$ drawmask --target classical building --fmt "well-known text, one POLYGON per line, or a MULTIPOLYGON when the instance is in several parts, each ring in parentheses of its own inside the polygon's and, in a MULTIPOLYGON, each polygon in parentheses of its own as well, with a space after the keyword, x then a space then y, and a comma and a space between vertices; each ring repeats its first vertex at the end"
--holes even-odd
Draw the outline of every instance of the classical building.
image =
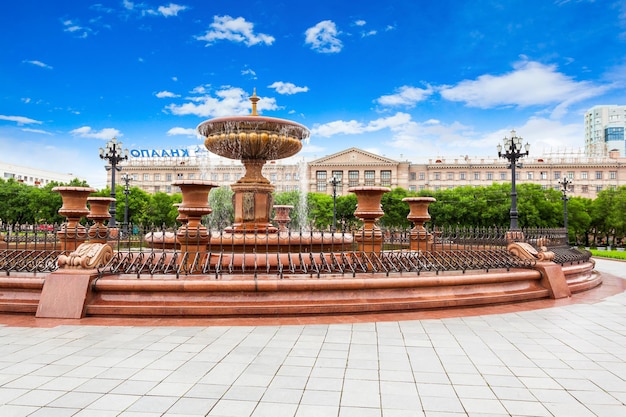
MULTIPOLYGON (((495 183, 511 182, 511 171, 506 160, 499 158, 475 158, 431 159, 424 163, 416 163, 409 161, 399 161, 378 155, 356 148, 351 148, 305 163, 296 164, 283 161, 268 161, 263 170, 264 175, 276 188, 276 192, 295 191, 299 190, 332 194, 334 189, 329 180, 334 176, 339 182, 336 189, 337 195, 347 195, 349 187, 363 185, 380 185, 393 188, 400 187, 413 191, 450 189, 461 186, 489 186, 495 183)), ((544 188, 560 189, 560 183, 565 177, 572 181, 570 196, 595 198, 600 191, 626 185, 626 159, 614 151, 607 156, 597 157, 561 154, 538 157, 532 155, 521 160, 522 167, 516 170, 516 180, 517 184, 530 183, 540 184, 544 188)), ((170 193, 179 192, 171 183, 181 179, 206 179, 217 183, 221 186, 231 185, 243 175, 243 166, 238 162, 223 158, 212 158, 205 152, 187 152, 183 156, 167 157, 149 156, 131 157, 124 163, 120 174, 127 173, 132 177, 131 186, 136 186, 149 193, 160 192, 170 193)))
POLYGON ((65 184, 70 182, 77 177, 71 173, 67 174, 43 170, 35 168, 0 162, 0 177, 6 180, 12 178, 19 182, 32 186, 41 187, 52 182, 56 182, 61 184, 65 184))
MULTIPOLYGON (((432 159, 425 163, 414 163, 407 161, 398 161, 377 155, 355 148, 351 148, 310 162, 308 167, 309 175, 309 190, 332 194, 332 187, 329 183, 329 179, 334 176, 342 182, 337 188, 337 195, 345 195, 349 187, 359 185, 379 185, 404 188, 413 191, 450 189, 461 186, 489 186, 495 183, 511 182, 511 171, 508 167, 508 161, 500 158, 490 158, 432 159)), ((560 189, 560 182, 566 177, 572 182, 570 195, 595 198, 600 191, 626 185, 626 158, 619 157, 618 152, 612 152, 608 157, 590 157, 579 155, 562 155, 539 157, 528 157, 521 160, 522 168, 516 170, 516 183, 532 183, 539 184, 544 188, 560 189)))
POLYGON ((585 129, 585 153, 589 156, 608 156, 609 152, 616 150, 622 158, 626 156, 626 140, 624 132, 626 125, 626 106, 610 105, 601 105, 593 107, 586 112, 584 121, 585 129))

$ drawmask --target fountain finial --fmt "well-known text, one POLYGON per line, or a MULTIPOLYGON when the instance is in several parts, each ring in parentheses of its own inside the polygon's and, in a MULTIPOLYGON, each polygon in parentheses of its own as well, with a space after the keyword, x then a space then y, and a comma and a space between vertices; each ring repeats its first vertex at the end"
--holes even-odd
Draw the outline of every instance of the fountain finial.
POLYGON ((256 94, 256 88, 254 88, 253 93, 253 94, 249 99, 252 103, 252 109, 251 116, 258 116, 257 109, 257 103, 260 99, 256 94))

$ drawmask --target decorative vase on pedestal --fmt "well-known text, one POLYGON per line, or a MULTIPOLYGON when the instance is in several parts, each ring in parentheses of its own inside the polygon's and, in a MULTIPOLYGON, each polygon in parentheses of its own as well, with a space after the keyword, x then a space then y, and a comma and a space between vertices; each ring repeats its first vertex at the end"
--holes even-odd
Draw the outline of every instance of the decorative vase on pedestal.
POLYGON ((174 186, 178 186, 181 190, 182 196, 182 202, 178 208, 179 216, 182 220, 186 216, 186 221, 178 228, 176 236, 184 256, 186 256, 186 264, 189 271, 194 263, 200 263, 202 259, 197 259, 199 254, 205 252, 210 237, 206 228, 201 221, 203 216, 210 214, 212 210, 208 202, 208 197, 212 188, 218 187, 218 184, 203 180, 181 180, 173 183, 174 186))
POLYGON ((288 230, 287 225, 291 220, 290 215, 290 211, 295 207, 291 205, 275 205, 273 206, 275 213, 274 222, 278 225, 278 229, 283 232, 288 230))
POLYGON ((378 252, 382 251, 383 245, 383 235, 381 230, 376 224, 377 220, 384 215, 381 205, 381 201, 383 194, 390 191, 388 187, 372 186, 361 186, 357 187, 352 187, 347 190, 353 192, 357 198, 357 207, 354 213, 355 216, 363 221, 364 225, 360 230, 356 232, 355 240, 358 244, 360 251, 367 252, 378 252))
POLYGON ((104 221, 111 218, 109 211, 109 205, 114 199, 110 197, 88 197, 87 202, 90 208, 90 211, 86 218, 94 221, 94 224, 89 228, 88 233, 89 239, 91 243, 107 243, 109 229, 104 225, 104 221))
POLYGON ((64 251, 73 251, 87 239, 87 232, 85 227, 80 224, 80 219, 90 213, 86 205, 87 199, 90 194, 96 191, 94 188, 86 187, 66 186, 53 187, 52 191, 61 194, 63 205, 58 211, 59 214, 67 218, 67 222, 61 226, 57 234, 64 251))
POLYGON ((436 201, 436 199, 432 197, 408 197, 401 200, 408 203, 410 211, 406 218, 412 222, 414 226, 410 233, 410 250, 428 250, 432 241, 432 234, 428 233, 424 227, 424 223, 431 219, 428 210, 430 204, 436 201))

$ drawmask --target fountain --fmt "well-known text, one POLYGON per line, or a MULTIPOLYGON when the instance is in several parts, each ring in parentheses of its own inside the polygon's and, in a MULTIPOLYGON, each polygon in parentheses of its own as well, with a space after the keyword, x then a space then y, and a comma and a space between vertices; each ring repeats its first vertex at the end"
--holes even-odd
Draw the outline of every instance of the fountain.
POLYGON ((364 225, 352 233, 321 232, 285 230, 292 206, 272 206, 272 185, 262 174, 264 162, 296 155, 310 132, 304 126, 287 120, 259 116, 255 108, 259 98, 253 93, 251 116, 217 118, 200 123, 198 130, 205 138, 205 147, 218 155, 243 161, 247 173, 233 185, 235 213, 234 224, 221 231, 207 230, 200 219, 212 211, 207 199, 215 184, 202 180, 176 181, 184 196, 178 208, 181 225, 175 233, 152 234, 150 239, 125 246, 118 235, 116 242, 105 236, 103 224, 109 199, 88 197, 92 189, 81 187, 57 187, 64 201, 60 213, 69 219, 57 236, 60 247, 36 249, 0 249, 0 269, 7 277, 0 277, 0 311, 36 313, 36 317, 79 318, 86 316, 191 316, 236 317, 326 315, 391 312, 509 303, 546 298, 563 298, 599 285, 603 280, 595 272, 590 253, 568 248, 563 230, 524 233, 526 241, 513 241, 502 229, 441 232, 431 232, 423 226, 429 220, 428 205, 436 201, 429 197, 406 198, 414 227, 405 241, 389 242, 376 222, 384 214, 380 199, 390 188, 375 186, 350 187, 357 197, 356 215, 364 225), (84 216, 96 222, 89 230, 79 224, 84 216), (276 213, 275 226, 269 221, 273 209, 276 213))
POLYGON ((248 247, 264 246, 266 251, 277 252, 287 242, 321 250, 324 244, 352 244, 352 236, 333 233, 285 233, 285 227, 280 230, 269 221, 273 207, 273 195, 274 187, 261 172, 266 161, 286 158, 296 154, 302 149, 302 141, 307 139, 311 133, 306 127, 291 121, 277 118, 260 116, 257 111, 257 104, 260 99, 255 90, 250 99, 252 106, 251 114, 246 116, 233 116, 210 119, 199 124, 197 130, 205 139, 204 144, 208 150, 220 156, 241 161, 245 168, 245 175, 231 185, 234 195, 234 222, 232 226, 225 229, 227 236, 222 233, 212 237, 212 242, 216 244, 230 239, 231 248, 236 252, 245 252, 248 247))

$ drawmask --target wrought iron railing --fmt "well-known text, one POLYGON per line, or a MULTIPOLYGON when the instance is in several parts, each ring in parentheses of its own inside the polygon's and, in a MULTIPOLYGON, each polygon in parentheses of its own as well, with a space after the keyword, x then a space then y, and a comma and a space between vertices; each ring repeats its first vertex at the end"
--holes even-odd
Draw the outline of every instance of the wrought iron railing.
MULTIPOLYGON (((149 228, 134 234, 125 235, 116 230, 106 238, 114 250, 114 257, 100 270, 100 274, 131 274, 137 277, 155 275, 181 275, 204 274, 219 278, 224 275, 237 274, 275 274, 280 277, 297 274, 315 276, 334 274, 342 276, 366 273, 411 273, 478 270, 531 267, 535 261, 523 260, 511 254, 507 249, 507 228, 440 228, 429 230, 431 237, 417 235, 418 244, 430 243, 425 250, 409 251, 411 235, 410 230, 387 229, 381 230, 384 244, 382 253, 359 250, 356 243, 359 232, 334 233, 300 230, 276 233, 248 233, 243 246, 239 242, 243 234, 209 231, 209 242, 196 251, 189 251, 187 247, 200 242, 177 238, 173 229, 149 228)), ((0 231, 0 272, 8 275, 12 272, 46 273, 56 270, 59 255, 68 252, 69 242, 67 236, 62 240, 57 237, 58 226, 27 225, 15 228, 6 228, 0 231)), ((544 246, 555 253, 555 263, 587 262, 591 253, 566 246, 565 229, 524 229, 525 239, 539 250, 544 246)))

